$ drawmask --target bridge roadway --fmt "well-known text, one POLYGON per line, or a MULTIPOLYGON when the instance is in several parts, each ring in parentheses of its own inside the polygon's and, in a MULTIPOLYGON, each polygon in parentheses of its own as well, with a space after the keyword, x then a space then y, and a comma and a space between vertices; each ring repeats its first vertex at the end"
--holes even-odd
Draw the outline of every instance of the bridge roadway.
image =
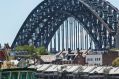
POLYGON ((67 65, 69 64, 65 65, 61 65, 47 64, 42 64, 38 65, 33 65, 28 68, 33 68, 37 69, 37 74, 36 76, 40 79, 119 79, 119 67, 105 66, 90 66, 86 65, 88 66, 84 65, 86 66, 76 65, 67 65))

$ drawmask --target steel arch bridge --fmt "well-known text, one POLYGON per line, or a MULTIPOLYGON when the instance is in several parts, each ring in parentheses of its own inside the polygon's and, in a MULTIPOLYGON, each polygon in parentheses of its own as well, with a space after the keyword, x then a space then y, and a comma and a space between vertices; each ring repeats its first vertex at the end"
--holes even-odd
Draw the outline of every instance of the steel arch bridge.
MULTIPOLYGON (((45 0, 39 4, 29 15, 23 24, 18 33, 12 45, 13 49, 15 46, 22 45, 26 45, 31 43, 37 47, 41 46, 45 46, 47 48, 52 39, 56 32, 64 22, 65 21, 67 21, 68 18, 71 17, 75 18, 83 27, 86 31, 92 40, 93 40, 95 47, 96 48, 100 49, 109 47, 110 48, 116 47, 115 46, 116 42, 115 41, 115 36, 117 32, 118 27, 119 13, 118 9, 116 8, 107 1, 103 0, 45 0)), ((66 24, 66 22, 64 23, 66 24)), ((77 31, 76 33, 78 33, 77 31)))

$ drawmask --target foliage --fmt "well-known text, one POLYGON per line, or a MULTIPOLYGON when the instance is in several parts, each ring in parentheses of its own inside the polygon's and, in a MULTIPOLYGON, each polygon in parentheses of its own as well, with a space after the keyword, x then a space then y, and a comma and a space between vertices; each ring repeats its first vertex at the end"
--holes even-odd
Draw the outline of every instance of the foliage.
POLYGON ((119 48, 111 48, 113 49, 109 49, 112 51, 119 50, 119 48))
POLYGON ((119 57, 117 58, 112 62, 112 66, 119 66, 119 57))
POLYGON ((43 46, 36 48, 33 46, 26 45, 22 46, 18 46, 14 49, 17 51, 26 51, 30 52, 33 56, 40 55, 47 55, 48 54, 46 48, 43 46))
POLYGON ((23 46, 18 46, 14 49, 17 51, 27 51, 31 53, 34 53, 35 51, 35 50, 34 46, 25 45, 23 46))
POLYGON ((24 50, 24 46, 17 46, 15 49, 15 51, 23 51, 24 50))
POLYGON ((48 55, 46 48, 44 46, 40 46, 42 47, 36 48, 36 51, 37 55, 48 55))

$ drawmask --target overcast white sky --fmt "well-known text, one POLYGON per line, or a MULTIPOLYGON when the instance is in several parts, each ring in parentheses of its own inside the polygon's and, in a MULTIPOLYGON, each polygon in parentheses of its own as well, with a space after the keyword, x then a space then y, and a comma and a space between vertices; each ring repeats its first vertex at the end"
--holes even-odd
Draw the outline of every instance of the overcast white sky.
MULTIPOLYGON (((44 0, 0 0, 0 42, 3 46, 4 43, 9 43, 11 45, 19 29, 22 25, 25 20, 30 12, 42 1, 44 0)), ((119 0, 107 0, 110 2, 119 9, 119 0)))

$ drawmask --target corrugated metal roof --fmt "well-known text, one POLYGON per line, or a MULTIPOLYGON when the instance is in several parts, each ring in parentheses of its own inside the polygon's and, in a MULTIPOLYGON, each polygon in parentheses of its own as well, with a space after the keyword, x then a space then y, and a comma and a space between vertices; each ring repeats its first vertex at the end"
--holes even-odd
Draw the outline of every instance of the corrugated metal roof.
POLYGON ((92 71, 89 73, 103 73, 103 72, 106 67, 102 66, 98 67, 97 67, 92 71))
POLYGON ((49 72, 52 71, 58 71, 57 66, 58 65, 54 65, 50 66, 48 69, 44 70, 49 72))
POLYGON ((44 65, 37 65, 36 68, 40 68, 44 65))
POLYGON ((87 66, 84 70, 83 72, 87 72, 88 73, 95 69, 97 67, 95 66, 87 66))
POLYGON ((50 67, 52 65, 50 64, 44 64, 39 68, 38 67, 37 71, 44 71, 50 67))
POLYGON ((77 70, 78 70, 79 66, 72 66, 71 68, 67 70, 69 72, 73 72, 77 70))
POLYGON ((114 67, 116 68, 113 67, 109 72, 109 74, 119 74, 119 67, 114 67))
POLYGON ((52 72, 58 72, 56 71, 61 72, 65 71, 75 73, 81 72, 88 73, 100 73, 115 74, 119 74, 119 67, 104 66, 88 66, 74 65, 67 65, 69 64, 65 65, 60 65, 46 64, 42 64, 44 65, 39 65, 35 66, 33 65, 28 68, 37 68, 37 71, 52 72))

